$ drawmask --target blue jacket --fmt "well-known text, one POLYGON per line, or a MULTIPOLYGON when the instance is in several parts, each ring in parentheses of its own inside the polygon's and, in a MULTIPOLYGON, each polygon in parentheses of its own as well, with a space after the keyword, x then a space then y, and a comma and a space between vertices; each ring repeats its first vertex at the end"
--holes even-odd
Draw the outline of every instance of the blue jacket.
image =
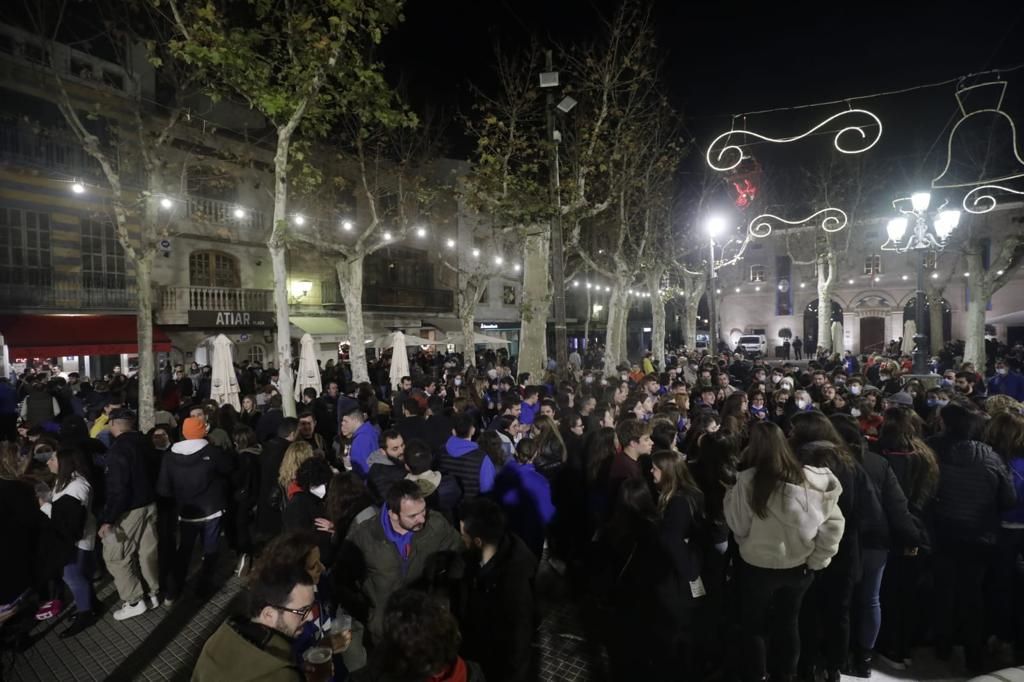
POLYGON ((550 483, 546 477, 537 471, 532 463, 521 464, 513 460, 506 463, 498 475, 494 488, 494 495, 506 513, 510 530, 521 537, 527 545, 539 556, 544 543, 546 529, 553 519, 556 511, 552 500, 550 483))
POLYGON ((18 413, 18 401, 16 389, 8 382, 0 382, 0 415, 10 415, 18 413))
POLYGON ((521 424, 533 424, 535 421, 540 409, 540 401, 532 405, 524 401, 521 404, 521 409, 520 416, 518 420, 521 424))
POLYGON ((368 476, 369 466, 368 461, 371 454, 379 448, 379 432, 376 426, 368 422, 364 422, 354 433, 350 453, 352 469, 364 482, 368 476))
POLYGON ((1024 376, 1010 371, 1006 376, 997 374, 987 380, 988 395, 1007 395, 1018 401, 1024 401, 1024 376))
MULTIPOLYGON (((445 450, 452 458, 457 458, 474 451, 479 450, 478 446, 475 442, 457 437, 453 435, 445 442, 445 450)), ((482 460, 479 477, 481 494, 491 491, 494 486, 496 473, 493 462, 485 455, 482 460)))

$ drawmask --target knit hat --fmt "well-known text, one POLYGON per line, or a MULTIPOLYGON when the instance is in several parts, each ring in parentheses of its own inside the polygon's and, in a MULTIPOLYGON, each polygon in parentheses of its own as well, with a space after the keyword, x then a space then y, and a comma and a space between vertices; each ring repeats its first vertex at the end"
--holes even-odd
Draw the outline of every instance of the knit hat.
POLYGON ((886 402, 906 407, 913 407, 913 398, 909 393, 903 392, 897 392, 885 398, 886 402))
POLYGON ((183 422, 182 429, 182 434, 185 439, 192 440, 205 438, 207 431, 207 426, 205 420, 200 417, 189 417, 183 422))

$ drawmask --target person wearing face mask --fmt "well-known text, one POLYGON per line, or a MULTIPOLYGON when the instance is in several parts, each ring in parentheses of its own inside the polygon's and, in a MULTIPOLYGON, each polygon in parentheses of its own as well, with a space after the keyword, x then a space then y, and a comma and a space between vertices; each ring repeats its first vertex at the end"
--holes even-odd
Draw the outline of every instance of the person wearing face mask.
POLYGON ((233 468, 230 456, 206 440, 207 424, 201 417, 189 417, 182 425, 183 441, 174 444, 162 461, 156 488, 157 495, 174 500, 179 522, 179 543, 173 574, 172 588, 164 595, 168 604, 178 597, 183 589, 194 546, 197 540, 202 540, 203 560, 197 591, 200 595, 213 590, 212 580, 219 552, 219 538, 227 505, 226 491, 227 479, 233 468))
POLYGON ((750 398, 750 403, 749 407, 751 422, 765 421, 769 417, 768 408, 766 399, 764 393, 755 393, 750 398))
POLYGON ((942 378, 940 381, 940 387, 948 389, 953 389, 955 382, 955 372, 951 370, 946 370, 943 374, 942 378))
POLYGON ((332 565, 333 553, 332 535, 334 530, 333 522, 327 519, 325 500, 328 486, 333 474, 329 464, 323 458, 315 456, 301 463, 295 478, 299 489, 288 501, 283 514, 283 526, 285 531, 316 531, 317 544, 322 558, 326 565, 332 565))
POLYGON ((998 359, 995 364, 995 375, 987 380, 988 395, 1007 395, 1018 401, 1024 401, 1024 376, 1012 371, 1005 359, 998 359))
POLYGON ((879 370, 878 379, 878 387, 884 395, 888 396, 901 391, 900 383, 896 375, 898 371, 894 363, 888 362, 882 364, 879 370))

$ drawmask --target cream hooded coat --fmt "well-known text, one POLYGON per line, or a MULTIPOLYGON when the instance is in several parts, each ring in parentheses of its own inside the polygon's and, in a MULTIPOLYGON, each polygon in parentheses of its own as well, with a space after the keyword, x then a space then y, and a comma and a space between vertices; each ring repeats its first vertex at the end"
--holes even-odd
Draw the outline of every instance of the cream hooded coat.
POLYGON ((751 503, 755 470, 751 468, 739 473, 736 484, 725 494, 724 509, 726 521, 733 533, 744 561, 752 566, 769 569, 789 569, 806 564, 812 570, 824 569, 838 550, 846 522, 837 503, 843 488, 830 469, 805 466, 806 483, 802 485, 785 484, 777 489, 769 499, 765 518, 758 517, 753 511, 751 503))

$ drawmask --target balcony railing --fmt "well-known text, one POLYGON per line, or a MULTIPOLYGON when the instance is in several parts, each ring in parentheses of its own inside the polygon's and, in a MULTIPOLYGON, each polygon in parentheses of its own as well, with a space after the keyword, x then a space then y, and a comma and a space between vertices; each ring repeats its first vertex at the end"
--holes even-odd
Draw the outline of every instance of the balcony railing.
POLYGON ((183 287, 172 287, 160 288, 158 303, 160 310, 175 312, 202 311, 273 311, 273 290, 191 286, 183 287))
POLYGON ((55 276, 31 283, 0 283, 0 308, 11 310, 61 310, 71 312, 82 310, 134 310, 137 306, 137 291, 134 281, 126 280, 122 288, 99 288, 83 286, 82 276, 55 276))
MULTIPOLYGON (((370 310, 420 310, 432 312, 450 312, 454 310, 454 293, 450 290, 371 285, 365 285, 363 292, 363 308, 370 310)), ((322 305, 327 306, 340 306, 344 304, 337 281, 325 279, 322 283, 322 305)))
POLYGON ((102 172, 98 162, 86 153, 72 133, 55 129, 37 129, 31 126, 8 119, 0 119, 0 159, 6 162, 63 171, 68 174, 92 177, 102 177, 102 172))
POLYGON ((242 228, 249 230, 257 230, 265 226, 263 212, 241 207, 238 203, 190 195, 187 199, 189 216, 195 221, 242 228), (244 217, 236 218, 236 211, 241 209, 244 213, 244 217))

